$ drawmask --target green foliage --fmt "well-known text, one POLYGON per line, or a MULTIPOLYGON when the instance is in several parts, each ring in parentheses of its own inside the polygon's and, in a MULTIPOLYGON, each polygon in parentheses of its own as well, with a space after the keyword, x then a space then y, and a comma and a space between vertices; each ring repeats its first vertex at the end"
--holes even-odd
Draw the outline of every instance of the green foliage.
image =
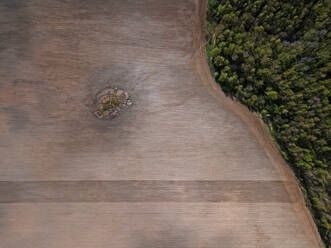
POLYGON ((323 239, 327 245, 331 246, 330 236, 331 210, 329 193, 330 187, 330 180, 329 167, 331 155, 331 120, 330 115, 331 111, 330 96, 331 89, 330 32, 331 0, 295 0, 291 1, 279 0, 209 0, 207 18, 208 34, 211 38, 207 45, 209 60, 215 79, 221 86, 223 90, 238 99, 252 110, 260 113, 264 121, 272 128, 272 132, 281 149, 281 153, 291 166, 302 184, 307 197, 307 204, 311 209, 323 239))

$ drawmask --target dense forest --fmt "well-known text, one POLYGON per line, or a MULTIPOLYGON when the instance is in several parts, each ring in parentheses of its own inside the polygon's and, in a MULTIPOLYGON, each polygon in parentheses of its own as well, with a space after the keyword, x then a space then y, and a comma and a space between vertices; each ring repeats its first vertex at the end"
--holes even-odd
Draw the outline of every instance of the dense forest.
POLYGON ((313 215, 321 235, 327 247, 331 247, 330 235, 331 223, 330 193, 331 189, 329 167, 331 155, 330 139, 331 135, 331 106, 330 102, 331 90, 330 32, 331 24, 331 0, 209 0, 207 16, 207 49, 210 67, 215 79, 221 86, 224 92, 245 104, 251 110, 257 112, 268 126, 272 135, 278 144, 281 154, 292 168, 300 182, 307 204, 313 215))

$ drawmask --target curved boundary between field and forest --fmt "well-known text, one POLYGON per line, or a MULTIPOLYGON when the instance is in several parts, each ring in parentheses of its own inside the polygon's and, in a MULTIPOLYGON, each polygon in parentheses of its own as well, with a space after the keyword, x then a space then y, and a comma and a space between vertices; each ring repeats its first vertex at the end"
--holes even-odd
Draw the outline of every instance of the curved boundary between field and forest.
POLYGON ((196 0, 196 16, 193 29, 194 31, 193 39, 196 52, 195 55, 196 66, 202 82, 212 96, 214 97, 243 120, 254 134, 279 174, 281 178, 285 178, 284 185, 287 189, 293 203, 294 209, 298 216, 305 224, 304 229, 306 236, 310 238, 312 242, 317 244, 321 247, 324 247, 317 228, 310 212, 306 206, 303 195, 299 188, 297 180, 294 174, 280 154, 263 122, 259 119, 257 115, 249 110, 246 106, 226 96, 211 74, 207 59, 205 34, 205 25, 207 4, 207 0, 196 0), (314 233, 310 233, 312 229, 314 233))

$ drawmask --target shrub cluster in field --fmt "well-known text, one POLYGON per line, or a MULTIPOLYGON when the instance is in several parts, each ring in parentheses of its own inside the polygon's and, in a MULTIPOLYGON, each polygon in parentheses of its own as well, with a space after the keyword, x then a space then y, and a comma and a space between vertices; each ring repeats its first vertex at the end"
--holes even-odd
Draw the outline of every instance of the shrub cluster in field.
POLYGON ((259 112, 264 120, 270 127, 272 133, 279 145, 282 154, 292 167, 300 181, 305 192, 308 205, 311 209, 323 239, 327 245, 331 245, 330 237, 331 217, 330 196, 330 177, 328 165, 330 163, 331 111, 330 97, 331 83, 330 77, 331 71, 330 52, 331 0, 295 0, 291 1, 281 0, 209 0, 207 18, 207 50, 210 66, 216 80, 221 86, 224 91, 244 103, 252 110, 259 112))

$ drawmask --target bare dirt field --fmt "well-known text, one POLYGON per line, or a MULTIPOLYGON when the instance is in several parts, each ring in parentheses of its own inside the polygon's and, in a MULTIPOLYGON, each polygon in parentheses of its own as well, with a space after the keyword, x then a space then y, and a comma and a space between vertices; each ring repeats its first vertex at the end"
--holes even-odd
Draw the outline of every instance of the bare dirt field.
POLYGON ((205 1, 181 0, 1 0, 0 8, 0 248, 7 248, 254 248, 308 248, 321 247, 320 239, 292 174, 278 153, 259 120, 243 106, 225 97, 210 76, 204 50, 203 27, 205 1), (114 119, 100 120, 93 114, 96 94, 107 88, 120 88, 128 92, 133 104, 114 119))

